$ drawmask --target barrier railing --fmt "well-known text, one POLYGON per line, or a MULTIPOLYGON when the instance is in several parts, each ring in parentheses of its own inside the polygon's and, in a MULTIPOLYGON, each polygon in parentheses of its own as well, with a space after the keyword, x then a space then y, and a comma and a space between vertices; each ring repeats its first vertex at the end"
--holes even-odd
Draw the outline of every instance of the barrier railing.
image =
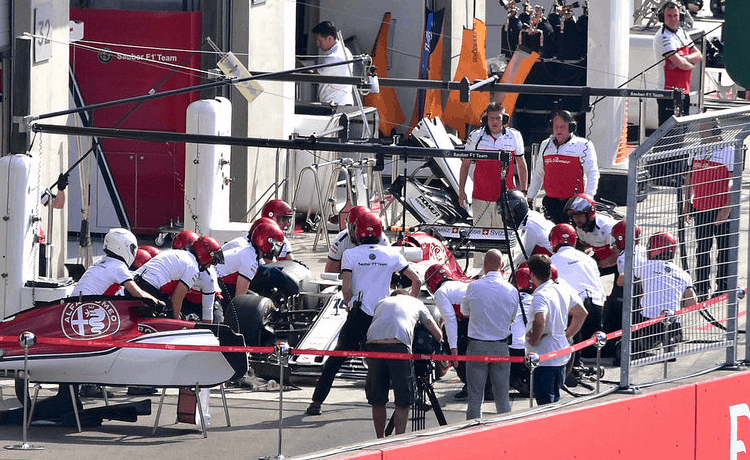
POLYGON ((679 366, 668 367, 679 357, 724 350, 723 364, 732 366, 736 363, 740 316, 739 300, 744 292, 738 287, 739 257, 747 248, 740 246, 740 225, 745 148, 743 143, 750 133, 750 108, 739 108, 669 119, 630 155, 629 166, 623 307, 622 315, 623 335, 620 355, 621 369, 620 386, 626 388, 641 380, 653 380, 654 376, 639 369, 654 363, 664 363, 664 379, 673 370, 674 378, 679 376, 679 366), (636 225, 640 232, 640 240, 636 239, 636 225))

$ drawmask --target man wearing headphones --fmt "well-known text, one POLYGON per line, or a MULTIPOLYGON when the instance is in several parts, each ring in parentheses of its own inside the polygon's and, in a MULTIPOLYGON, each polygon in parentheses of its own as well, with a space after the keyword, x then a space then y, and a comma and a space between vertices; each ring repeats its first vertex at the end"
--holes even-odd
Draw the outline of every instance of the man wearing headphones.
MULTIPOLYGON (((687 33, 680 26, 681 13, 679 5, 673 1, 667 1, 663 7, 663 24, 654 37, 654 49, 658 59, 664 58, 663 77, 665 90, 677 89, 684 90, 683 106, 680 110, 684 116, 689 113, 690 101, 689 97, 693 68, 702 60, 702 54, 694 45, 687 33)), ((674 112, 673 100, 669 99, 657 99, 659 125, 663 124, 674 112)))
MULTIPOLYGON (((528 181, 527 167, 524 156, 524 145, 521 133, 514 129, 505 126, 508 122, 508 116, 499 102, 492 102, 487 106, 483 119, 483 127, 469 133, 465 150, 500 151, 500 160, 477 160, 473 176, 472 208, 474 225, 480 227, 503 228, 501 216, 497 213, 495 204, 503 191, 520 188, 525 194, 528 181), (514 179, 517 169, 519 182, 514 179)), ((464 159, 461 165, 459 177, 459 200, 462 207, 468 207, 468 202, 465 187, 471 165, 474 160, 464 159)))
POLYGON ((575 194, 584 192, 592 196, 596 194, 600 177, 594 145, 588 140, 575 135, 576 123, 572 114, 566 110, 560 110, 552 114, 553 135, 542 142, 537 160, 533 170, 527 196, 530 204, 543 186, 545 195, 542 202, 546 217, 556 224, 570 222, 564 211, 565 204, 575 194))

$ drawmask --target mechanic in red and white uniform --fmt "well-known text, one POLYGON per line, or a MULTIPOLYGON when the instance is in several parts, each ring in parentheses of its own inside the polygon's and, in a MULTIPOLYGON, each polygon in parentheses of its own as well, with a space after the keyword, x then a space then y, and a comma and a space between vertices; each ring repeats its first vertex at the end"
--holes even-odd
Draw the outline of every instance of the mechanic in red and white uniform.
MULTIPOLYGON (((434 296, 436 304, 442 317, 451 354, 455 355, 459 354, 460 330, 459 323, 463 322, 465 327, 469 324, 460 312, 460 307, 469 283, 455 280, 455 276, 445 264, 433 264, 425 272, 425 281, 428 291, 434 296)), ((464 376, 459 374, 459 378, 464 382, 464 376)), ((459 363, 454 362, 454 367, 458 368, 459 363)), ((465 343, 466 334, 464 330, 463 338, 465 343)))
MULTIPOLYGON (((398 248, 379 245, 382 229, 382 222, 378 216, 373 213, 360 214, 355 223, 355 236, 360 245, 344 252, 342 260, 342 289, 343 299, 347 306, 347 318, 339 333, 336 350, 357 350, 364 339, 371 323, 375 306, 390 293, 392 275, 399 272, 411 281, 411 296, 418 297, 421 285, 420 277, 410 268, 408 263, 398 248)), ((326 360, 312 396, 312 402, 305 411, 309 415, 320 415, 322 404, 327 397, 336 374, 346 358, 331 356, 326 360)))
MULTIPOLYGON (((509 356, 525 356, 525 337, 528 324, 531 320, 531 302, 535 287, 531 282, 528 264, 524 263, 515 270, 515 282, 512 283, 518 290, 521 302, 517 310, 515 319, 511 327, 511 341, 509 345, 509 356)), ((518 391, 522 397, 528 397, 530 386, 530 372, 528 368, 524 363, 512 362, 510 368, 510 386, 518 391)))
POLYGON ((586 193, 591 196, 596 195, 600 174, 598 168, 596 152, 592 142, 574 134, 576 123, 571 113, 566 110, 561 110, 554 113, 552 117, 553 135, 541 142, 540 151, 532 171, 528 194, 528 198, 531 203, 543 187, 546 193, 542 201, 546 217, 555 224, 569 222, 564 210, 566 202, 573 196, 579 193, 586 193))
POLYGON ((247 237, 238 237, 225 244, 222 248, 224 255, 224 263, 216 267, 217 274, 222 286, 223 303, 227 304, 236 296, 246 294, 252 281, 259 269, 259 261, 264 258, 273 259, 278 255, 283 245, 284 235, 275 220, 263 217, 252 225, 247 237))
MULTIPOLYGON (((735 151, 732 145, 719 146, 701 147, 691 155, 690 168, 685 179, 685 201, 683 205, 683 218, 688 223, 694 222, 697 246, 696 255, 695 289, 700 301, 707 300, 710 289, 711 255, 714 238, 717 246, 716 275, 716 295, 728 291, 730 254, 729 227, 729 217, 731 210, 730 194, 735 158, 735 151)), ((716 120, 700 127, 701 143, 715 143, 721 141, 721 131, 716 120)))
MULTIPOLYGON (((331 244, 328 254, 328 256, 324 270, 327 273, 339 273, 341 270, 341 262, 343 253, 348 249, 357 246, 354 225, 358 217, 363 214, 370 213, 370 209, 365 206, 355 206, 350 209, 347 218, 347 228, 338 233, 331 244)), ((390 243, 385 233, 382 233, 378 244, 389 247, 390 243)))
MULTIPOLYGON (((187 251, 179 250, 173 250, 163 251, 146 263, 136 271, 135 282, 143 289, 156 297, 169 302, 174 319, 180 319, 183 302, 189 290, 194 284, 200 272, 206 270, 209 266, 223 263, 223 255, 221 247, 213 237, 201 236, 191 245, 187 251), (178 281, 176 284, 171 281, 178 281)), ((213 292, 211 296, 213 300, 213 292)))
MULTIPOLYGON (((612 228, 612 236, 614 237, 616 246, 620 252, 617 261, 617 265, 619 276, 616 282, 617 286, 624 286, 625 261, 626 233, 627 224, 626 220, 621 220, 612 228)), ((641 265, 647 258, 644 246, 639 244, 641 233, 641 228, 637 225, 635 227, 635 235, 633 261, 632 266, 641 265)))
POLYGON ((565 206, 564 210, 574 225, 577 233, 579 247, 583 248, 587 251, 592 250, 601 275, 617 273, 617 259, 620 255, 620 251, 615 244, 612 229, 617 222, 614 218, 604 213, 597 213, 596 204, 591 195, 580 193, 570 198, 565 206))
POLYGON ((128 229, 116 228, 110 230, 105 236, 103 246, 105 256, 89 267, 81 277, 73 291, 73 295, 115 295, 124 287, 124 294, 136 297, 146 298, 158 304, 157 299, 142 289, 134 282, 132 273, 129 268, 136 260, 137 242, 136 238, 128 229))
MULTIPOLYGON (((647 260, 641 265, 634 265, 634 276, 641 279, 643 293, 640 312, 636 312, 635 323, 642 322, 637 318, 639 314, 646 318, 654 318, 666 313, 673 315, 681 309, 696 305, 697 299, 690 275, 673 262, 677 243, 674 235, 665 231, 659 231, 649 238, 647 248, 647 260)), ((664 325, 661 321, 644 329, 640 334, 645 342, 644 348, 648 348, 655 342, 663 339, 664 325)), ((663 345, 667 346, 682 340, 681 319, 677 316, 676 321, 670 325, 668 334, 670 343, 663 345)))
POLYGON ((264 205, 261 211, 261 217, 265 217, 274 219, 280 228, 285 233, 283 246, 276 258, 278 260, 294 260, 293 252, 290 241, 286 236, 286 233, 289 229, 294 213, 293 209, 288 203, 283 200, 274 199, 268 202, 264 205))
MULTIPOLYGON (((568 283, 571 287, 581 298, 588 313, 586 320, 580 330, 580 339, 589 339, 596 331, 604 331, 603 312, 606 296, 597 264, 593 258, 576 249, 577 239, 576 231, 571 224, 557 224, 550 233, 549 239, 555 252, 551 257, 552 264, 558 269, 559 277, 568 283)), ((589 353, 596 353, 592 346, 582 350, 583 357, 589 357, 589 353)))
MULTIPOLYGON (((461 313, 460 309, 471 279, 459 280, 456 274, 445 264, 432 264, 425 272, 425 282, 430 293, 434 296, 436 304, 443 318, 448 344, 453 355, 465 355, 468 343, 468 318, 461 313)), ((468 391, 466 387, 466 361, 453 361, 453 365, 460 380, 464 384, 461 390, 454 395, 454 399, 467 399, 468 391)), ((485 389, 485 400, 493 400, 491 381, 488 377, 485 389)))
MULTIPOLYGON (((216 303, 216 293, 220 292, 220 288, 218 282, 216 273, 213 267, 209 267, 204 271, 200 271, 193 284, 186 295, 183 301, 182 314, 187 317, 191 314, 196 315, 202 322, 209 323, 221 323, 223 319, 223 315, 220 307, 216 303)), ((187 250, 200 236, 197 232, 186 230, 179 233, 172 241, 172 249, 177 250, 187 250)), ((173 283, 180 282, 175 280, 173 283)))
POLYGON ((509 154, 507 162, 496 160, 462 160, 459 176, 459 202, 462 207, 468 207, 468 202, 465 187, 472 163, 475 163, 471 204, 474 225, 479 227, 502 228, 502 222, 496 211, 495 204, 503 191, 520 188, 525 194, 528 181, 527 167, 524 155, 524 142, 520 131, 505 126, 509 119, 501 103, 493 102, 488 105, 482 118, 483 127, 470 132, 466 142, 466 150, 505 152, 509 154), (517 170, 519 182, 514 179, 517 170), (502 183, 504 179, 505 183, 504 189, 502 183))
MULTIPOLYGON (((685 93, 681 110, 683 116, 689 114, 692 72, 695 67, 702 59, 702 54, 694 45, 692 40, 680 26, 680 7, 676 1, 668 1, 663 6, 663 25, 659 28, 654 37, 654 51, 658 60, 664 59, 663 74, 664 90, 679 89, 685 93)), ((657 99, 659 126, 674 114, 673 99, 657 99)))

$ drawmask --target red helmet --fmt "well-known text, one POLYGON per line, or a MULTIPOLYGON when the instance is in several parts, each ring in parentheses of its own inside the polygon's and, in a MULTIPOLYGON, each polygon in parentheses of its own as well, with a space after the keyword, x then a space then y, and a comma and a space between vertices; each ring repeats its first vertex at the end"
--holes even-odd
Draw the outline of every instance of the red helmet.
POLYGON ((516 278, 516 287, 520 290, 525 290, 534 289, 530 276, 530 271, 527 265, 524 267, 520 267, 516 270, 515 274, 516 278))
POLYGON ((267 217, 261 217, 252 223, 248 233, 248 240, 251 241, 252 234, 257 227, 262 224, 276 224, 278 227, 278 224, 275 219, 267 217))
POLYGON ((595 217, 597 206, 592 196, 585 193, 578 193, 569 199, 566 204, 564 210, 567 215, 571 216, 575 214, 586 214, 587 217, 587 221, 592 221, 595 217))
POLYGON ((672 259, 676 251, 677 240, 670 232, 660 231, 651 236, 648 241, 647 252, 649 259, 672 259))
POLYGON ((149 245, 145 245, 140 247, 140 249, 142 249, 149 253, 152 258, 161 252, 159 249, 154 246, 149 245))
POLYGON ((223 252, 221 250, 221 246, 213 237, 207 236, 201 236, 190 246, 190 250, 195 256, 200 266, 207 266, 213 264, 223 264, 224 262, 223 252))
POLYGON ((359 217, 364 214, 372 212, 368 207, 359 205, 361 206, 354 206, 348 210, 347 223, 350 227, 348 228, 353 229, 356 222, 359 217))
MULTIPOLYGON (((614 225, 612 229, 611 233, 615 240, 617 248, 622 252, 625 248, 625 244, 626 231, 627 225, 625 220, 621 220, 614 225)), ((639 244, 641 234, 641 230, 639 226, 635 224, 635 244, 639 244)))
POLYGON ((557 252, 560 247, 564 245, 575 247, 577 240, 577 234, 575 228, 570 224, 562 223, 554 226, 550 233, 549 238, 551 246, 554 252, 557 252))
MULTIPOLYGON (((261 212, 261 216, 274 219, 281 227, 282 223, 278 221, 282 218, 291 219, 294 212, 291 206, 286 202, 282 200, 271 200, 264 205, 261 212)), ((289 226, 288 222, 284 225, 289 226)))
POLYGON ((133 270, 139 268, 152 258, 152 255, 144 249, 138 248, 136 252, 135 258, 130 268, 133 270))
POLYGON ((172 242, 172 249, 180 250, 181 249, 185 249, 192 245, 200 236, 199 234, 193 231, 185 230, 175 236, 172 242))
POLYGON ((263 252, 265 256, 273 258, 278 256, 283 247, 284 241, 284 235, 276 222, 272 220, 272 223, 267 222, 263 222, 257 225, 252 231, 251 240, 252 244, 258 249, 263 252))
POLYGON ((425 280, 429 292, 433 294, 437 291, 444 281, 454 280, 455 276, 448 266, 441 264, 434 264, 427 268, 425 275, 425 280))
POLYGON ((380 238, 382 234, 383 228, 382 222, 380 218, 372 212, 362 214, 358 217, 355 223, 355 232, 356 240, 361 242, 364 238, 380 238))

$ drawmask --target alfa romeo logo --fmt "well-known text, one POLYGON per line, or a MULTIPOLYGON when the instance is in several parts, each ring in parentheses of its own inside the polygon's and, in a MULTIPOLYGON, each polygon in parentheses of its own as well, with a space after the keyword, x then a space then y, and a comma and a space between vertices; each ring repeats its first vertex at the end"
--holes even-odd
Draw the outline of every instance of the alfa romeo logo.
POLYGON ((99 302, 92 302, 70 303, 66 305, 63 311, 61 319, 61 328, 66 337, 73 339, 92 339, 114 334, 119 330, 121 322, 119 314, 115 307, 109 302, 103 301, 99 302))

